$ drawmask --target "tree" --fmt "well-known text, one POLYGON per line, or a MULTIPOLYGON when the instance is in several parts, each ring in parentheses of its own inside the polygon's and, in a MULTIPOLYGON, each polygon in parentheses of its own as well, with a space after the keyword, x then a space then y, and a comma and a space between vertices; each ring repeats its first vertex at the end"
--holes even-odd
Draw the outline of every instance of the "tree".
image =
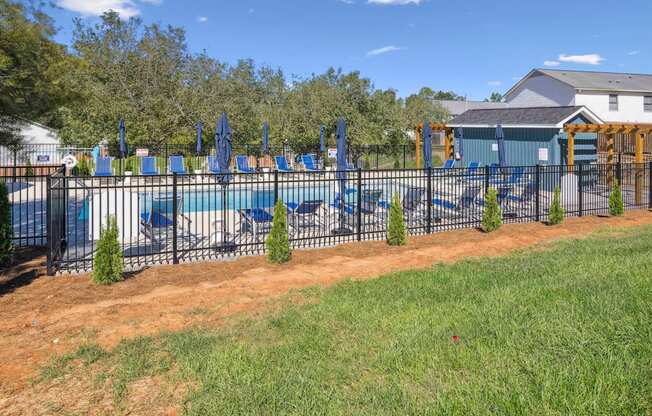
POLYGON ((406 244, 407 240, 406 228, 404 221, 403 210, 400 199, 396 192, 393 196, 389 212, 389 216, 387 234, 387 240, 389 245, 394 246, 401 246, 406 244))
POLYGON ((108 285, 123 280, 123 254, 120 246, 117 222, 115 217, 110 216, 106 228, 101 230, 100 234, 100 238, 97 244, 97 249, 94 260, 93 279, 97 284, 108 285))
POLYGON ((291 257, 291 252, 289 244, 287 217, 286 209, 281 199, 279 199, 275 205, 272 228, 268 237, 267 236, 266 244, 268 259, 271 263, 281 264, 289 261, 291 257))
POLYGON ((431 89, 426 87, 421 89, 418 94, 413 94, 406 98, 405 105, 406 121, 408 126, 412 129, 424 120, 429 120, 433 122, 444 122, 448 120, 450 114, 437 101, 436 95, 431 89))
POLYGON ((485 207, 483 214, 481 227, 483 231, 488 233, 499 229, 502 224, 502 212, 497 200, 497 191, 493 188, 489 188, 485 200, 485 207))
POLYGON ((497 92, 493 92, 490 96, 490 97, 485 99, 484 101, 487 102, 494 102, 499 103, 497 102, 502 102, 503 98, 502 94, 501 94, 497 92))
POLYGON ((549 225, 555 225, 563 223, 565 213, 563 208, 561 207, 560 194, 560 189, 558 185, 554 190, 552 202, 549 211, 549 225))
POLYGON ((8 195, 8 191, 5 183, 0 180, 0 266, 3 266, 7 264, 11 258, 14 249, 12 239, 11 206, 8 195))

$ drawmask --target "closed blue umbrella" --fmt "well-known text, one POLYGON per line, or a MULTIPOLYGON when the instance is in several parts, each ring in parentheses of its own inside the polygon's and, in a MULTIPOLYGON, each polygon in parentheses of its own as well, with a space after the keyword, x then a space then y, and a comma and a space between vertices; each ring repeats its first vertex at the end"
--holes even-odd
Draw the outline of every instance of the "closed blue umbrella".
POLYGON ((324 153, 326 151, 325 142, 325 127, 326 126, 322 125, 320 127, 320 153, 324 153))
POLYGON ((337 123, 336 135, 337 139, 337 168, 336 177, 339 181, 340 193, 339 203, 340 211, 339 219, 340 225, 338 229, 333 230, 333 234, 350 234, 351 230, 344 225, 344 221, 345 217, 344 213, 346 193, 346 174, 347 166, 346 143, 346 124, 344 118, 340 117, 337 123))
POLYGON ((196 154, 199 156, 202 150, 202 135, 203 125, 201 121, 198 121, 196 125, 196 137, 197 141, 196 146, 196 154))
POLYGON ((428 169, 432 167, 432 132, 429 121, 424 121, 423 126, 422 132, 423 140, 423 152, 424 168, 428 169))
POLYGON ((264 122, 263 125, 262 147, 262 151, 265 155, 269 153, 269 124, 266 122, 264 122))
POLYGON ((124 158, 127 152, 125 139, 126 133, 125 123, 124 119, 120 119, 119 124, 119 148, 121 156, 121 158, 124 158))
POLYGON ((464 139, 463 128, 460 127, 456 129, 457 137, 457 142, 456 151, 459 155, 460 159, 463 159, 463 143, 464 139))
POLYGON ((232 152, 232 142, 231 131, 226 113, 223 112, 217 124, 215 135, 217 158, 221 175, 222 173, 220 180, 225 184, 229 182, 230 178, 230 167, 232 152))
POLYGON ((499 167, 503 167, 507 166, 505 146, 505 139, 503 130, 501 124, 498 124, 496 128, 496 139, 498 147, 499 167))

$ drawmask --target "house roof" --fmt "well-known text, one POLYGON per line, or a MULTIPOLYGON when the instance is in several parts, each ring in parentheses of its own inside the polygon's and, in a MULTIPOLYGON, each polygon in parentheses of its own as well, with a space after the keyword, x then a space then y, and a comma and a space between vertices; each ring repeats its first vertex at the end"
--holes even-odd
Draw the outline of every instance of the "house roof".
POLYGON ((452 127, 472 126, 483 127, 493 127, 500 124, 504 127, 539 128, 561 128, 565 124, 579 115, 583 116, 592 123, 601 124, 602 120, 584 106, 563 106, 559 107, 535 107, 488 109, 480 109, 470 110, 456 117, 447 124, 452 127))
POLYGON ((652 92, 652 74, 646 74, 619 73, 609 72, 603 72, 549 69, 534 69, 509 90, 505 95, 509 95, 513 92, 524 82, 531 77, 537 75, 543 75, 548 76, 568 85, 577 90, 603 91, 620 92, 635 92, 639 93, 652 92))
POLYGON ((456 116, 461 114, 468 110, 477 109, 505 108, 509 105, 507 103, 499 102, 470 101, 449 100, 437 100, 434 102, 441 105, 448 111, 451 116, 456 116))

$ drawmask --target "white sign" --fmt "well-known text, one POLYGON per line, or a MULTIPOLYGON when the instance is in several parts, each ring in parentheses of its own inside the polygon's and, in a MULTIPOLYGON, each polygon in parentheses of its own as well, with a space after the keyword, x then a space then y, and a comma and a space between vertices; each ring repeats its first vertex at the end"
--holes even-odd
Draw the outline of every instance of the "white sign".
POLYGON ((42 155, 37 155, 37 162, 40 163, 45 163, 50 162, 50 155, 44 154, 40 154, 42 155))
POLYGON ((547 148, 539 148, 538 151, 538 160, 547 162, 549 159, 549 153, 547 148))
POLYGON ((147 148, 137 148, 135 151, 135 155, 138 157, 147 157, 149 154, 149 152, 147 148))
POLYGON ((77 160, 74 155, 70 154, 66 154, 62 159, 62 163, 67 167, 65 168, 71 169, 77 166, 78 161, 77 160))
POLYGON ((497 152, 498 152, 498 144, 496 143, 492 143, 492 151, 497 152))
POLYGON ((336 159, 337 157, 337 148, 328 148, 328 158, 332 159, 336 159))

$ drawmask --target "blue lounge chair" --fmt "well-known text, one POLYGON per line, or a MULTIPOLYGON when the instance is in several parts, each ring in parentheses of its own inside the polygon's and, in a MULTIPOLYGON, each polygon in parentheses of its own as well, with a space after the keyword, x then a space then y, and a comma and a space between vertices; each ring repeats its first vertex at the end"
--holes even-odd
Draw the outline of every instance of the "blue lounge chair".
POLYGON ((245 155, 237 155, 236 158, 236 168, 238 172, 243 173, 254 173, 257 171, 254 169, 249 167, 248 161, 248 157, 245 155))
POLYGON ((512 171, 511 175, 505 180, 498 178, 490 178, 490 183, 498 185, 512 185, 510 186, 518 185, 521 181, 524 175, 524 167, 515 167, 512 171))
POLYGON ((270 212, 262 208, 249 208, 247 209, 241 209, 238 211, 241 217, 240 227, 242 232, 251 233, 255 241, 258 241, 261 236, 269 232, 272 228, 273 216, 270 212))
POLYGON ((289 165, 285 156, 281 156, 279 155, 274 157, 275 162, 277 171, 285 173, 289 173, 294 172, 294 168, 293 170, 289 165))
MULTIPOLYGON (((500 186, 497 190, 497 200, 498 204, 502 206, 505 202, 509 200, 511 192, 511 187, 509 186, 500 186)), ((478 198, 477 202, 479 206, 484 206, 486 201, 482 198, 478 198)))
MULTIPOLYGON (((141 213, 141 231, 146 237, 155 242, 154 228, 166 228, 174 225, 174 198, 170 196, 164 196, 162 197, 156 197, 152 198, 151 206, 149 206, 145 212, 141 213)), ((183 200, 181 196, 177 196, 177 215, 188 222, 189 225, 192 221, 188 217, 183 214, 183 200)), ((182 222, 178 222, 178 225, 182 225, 182 222)))
POLYGON ((441 222, 444 218, 442 217, 461 217, 473 219, 479 217, 475 205, 476 200, 480 192, 481 188, 480 186, 471 186, 466 188, 458 198, 454 201, 442 198, 436 198, 432 200, 433 206, 435 210, 435 222, 441 222))
POLYGON ((98 157, 95 162, 95 169, 94 176, 99 177, 106 177, 113 176, 112 168, 111 164, 112 164, 112 157, 98 157))
POLYGON ((299 230, 307 228, 321 228, 324 224, 319 214, 319 210, 323 204, 323 200, 308 200, 300 203, 290 202, 286 204, 288 211, 288 221, 291 226, 296 229, 299 230))
POLYGON ((169 159, 169 169, 170 173, 177 174, 187 174, 187 172, 185 168, 185 165, 183 156, 182 156, 176 155, 178 156, 170 156, 169 159))
POLYGON ((156 166, 156 158, 151 156, 141 157, 141 165, 140 167, 141 175, 145 176, 149 176, 160 175, 156 166))
POLYGON ((208 168, 208 172, 212 174, 217 174, 221 173, 219 163, 217 156, 208 156, 207 159, 208 168))
POLYGON ((320 170, 317 164, 312 155, 306 154, 305 154, 300 157, 304 166, 305 170, 313 172, 319 172, 320 170))
POLYGON ((475 162, 470 162, 467 169, 467 173, 473 175, 473 174, 477 174, 480 167, 480 162, 474 161, 475 162))
POLYGON ((447 159, 442 166, 443 167, 441 168, 446 170, 454 168, 455 164, 455 160, 453 159, 447 159))

